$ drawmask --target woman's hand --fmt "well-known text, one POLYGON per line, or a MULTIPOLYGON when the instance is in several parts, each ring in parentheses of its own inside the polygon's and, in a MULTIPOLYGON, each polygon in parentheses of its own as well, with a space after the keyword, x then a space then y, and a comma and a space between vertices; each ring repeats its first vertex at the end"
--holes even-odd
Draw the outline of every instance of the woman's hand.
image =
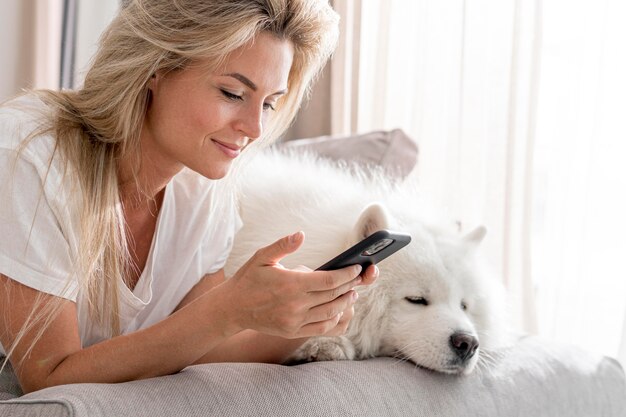
POLYGON ((304 239, 304 234, 299 232, 293 235, 285 237, 266 247, 261 249, 230 279, 221 286, 225 297, 232 303, 235 316, 234 320, 239 329, 253 329, 263 333, 288 338, 296 338, 323 335, 333 336, 344 333, 353 314, 353 306, 358 296, 353 288, 358 285, 371 284, 376 278, 378 274, 376 267, 371 265, 361 277, 361 267, 357 265, 333 271, 317 271, 289 270, 280 265, 280 260, 300 247, 304 239))
MULTIPOLYGON (((345 334, 354 315, 354 303, 341 313, 341 316, 337 325, 329 331, 323 334, 323 336, 340 336, 345 334)), ((378 278, 379 272, 378 268, 374 265, 370 265, 361 275, 362 281, 360 285, 371 285, 378 278)), ((305 266, 298 266, 293 270, 313 272, 312 270, 305 266)))
MULTIPOLYGON (((343 311, 339 321, 337 325, 332 329, 322 336, 340 336, 345 334, 352 319, 354 315, 354 304, 350 306, 350 307, 343 311)), ((358 285, 371 285, 378 278, 379 272, 378 268, 374 265, 370 265, 365 271, 361 273, 362 282, 358 285)))

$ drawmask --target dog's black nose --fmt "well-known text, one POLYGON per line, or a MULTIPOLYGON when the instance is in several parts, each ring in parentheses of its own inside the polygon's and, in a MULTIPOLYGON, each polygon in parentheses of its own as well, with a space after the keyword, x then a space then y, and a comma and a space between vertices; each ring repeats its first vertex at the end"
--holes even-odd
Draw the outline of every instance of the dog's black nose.
POLYGON ((471 358, 475 353, 479 346, 479 342, 477 338, 470 334, 462 332, 458 332, 451 335, 449 343, 452 349, 461 360, 465 361, 471 358))

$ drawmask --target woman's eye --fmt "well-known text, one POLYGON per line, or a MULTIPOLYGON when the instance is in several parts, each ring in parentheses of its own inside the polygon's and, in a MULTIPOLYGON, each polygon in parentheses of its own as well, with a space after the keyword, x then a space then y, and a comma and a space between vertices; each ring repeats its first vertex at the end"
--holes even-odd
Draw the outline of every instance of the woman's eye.
POLYGON ((222 89, 221 92, 225 97, 231 100, 242 100, 243 98, 241 96, 234 94, 222 89))
POLYGON ((427 306, 429 303, 427 299, 423 297, 405 297, 405 301, 406 300, 411 303, 414 304, 427 306))
MULTIPOLYGON (((220 89, 221 92, 227 99, 235 101, 239 101, 243 100, 243 96, 242 96, 235 94, 223 89, 220 89)), ((275 105, 271 103, 263 103, 263 110, 266 111, 270 110, 273 111, 275 110, 275 105)))

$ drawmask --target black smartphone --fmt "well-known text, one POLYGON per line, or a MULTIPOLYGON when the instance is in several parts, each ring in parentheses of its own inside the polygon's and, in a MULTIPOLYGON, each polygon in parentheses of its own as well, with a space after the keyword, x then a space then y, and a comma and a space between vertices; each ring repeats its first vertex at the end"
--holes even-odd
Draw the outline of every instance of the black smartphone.
POLYGON ((395 232, 383 229, 376 232, 367 237, 315 270, 335 270, 351 265, 360 264, 364 271, 370 264, 376 264, 410 243, 411 239, 410 235, 405 233, 395 232))

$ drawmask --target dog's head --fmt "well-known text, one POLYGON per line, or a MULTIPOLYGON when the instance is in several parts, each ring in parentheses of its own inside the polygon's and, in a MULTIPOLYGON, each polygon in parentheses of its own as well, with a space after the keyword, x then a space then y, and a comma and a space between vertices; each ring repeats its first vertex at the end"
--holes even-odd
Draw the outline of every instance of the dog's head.
POLYGON ((401 219, 392 218, 384 207, 377 203, 365 208, 355 227, 355 240, 382 228, 395 228, 412 233, 411 244, 378 265, 381 273, 378 282, 370 288, 364 288, 357 308, 358 324, 361 341, 378 334, 380 338, 379 350, 384 354, 393 355, 410 360, 420 366, 445 373, 468 374, 474 369, 486 346, 492 345, 501 330, 498 314, 502 313, 499 284, 488 279, 475 252, 487 232, 482 226, 464 236, 429 227, 418 221, 405 222, 401 219), (359 311, 361 305, 365 311, 359 311))

